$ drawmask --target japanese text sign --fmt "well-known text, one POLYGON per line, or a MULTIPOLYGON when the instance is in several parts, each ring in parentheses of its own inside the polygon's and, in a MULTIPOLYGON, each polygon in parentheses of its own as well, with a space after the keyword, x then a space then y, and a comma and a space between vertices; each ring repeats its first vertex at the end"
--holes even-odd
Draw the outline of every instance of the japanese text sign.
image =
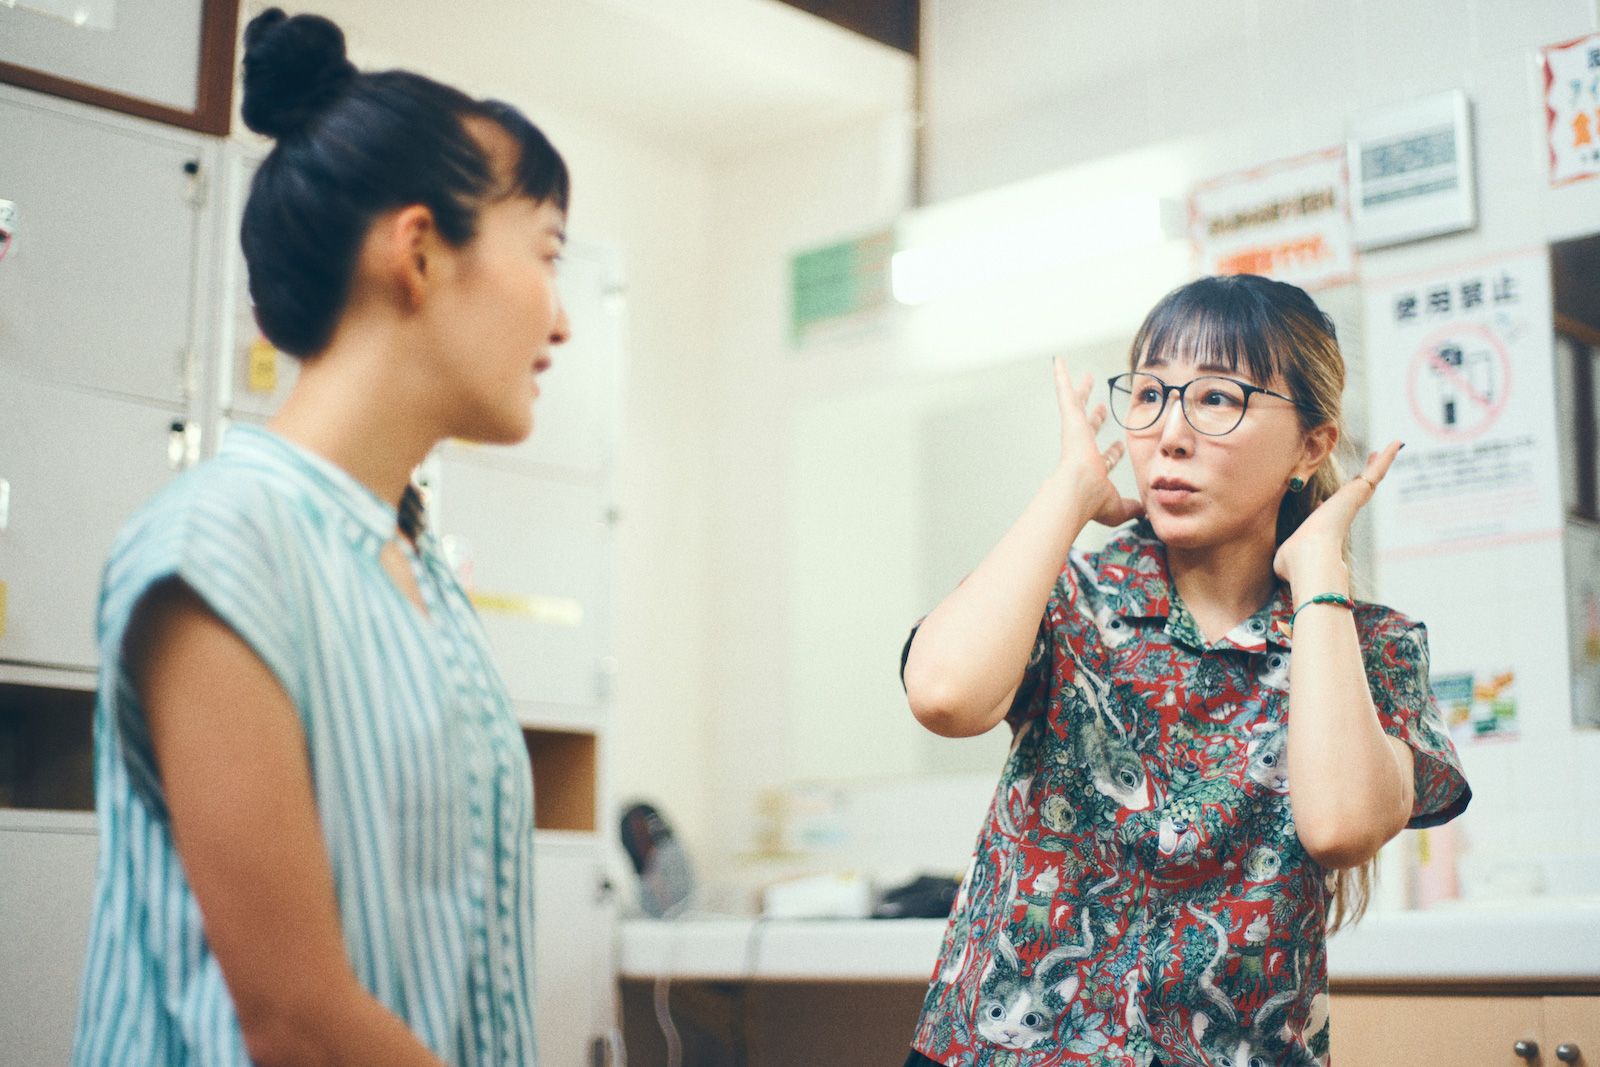
POLYGON ((1350 232, 1344 150, 1336 148, 1279 161, 1246 171, 1222 176, 1197 186, 1190 194, 1190 233, 1198 270, 1203 274, 1258 274, 1317 291, 1354 280, 1356 268, 1350 232))
POLYGON ((1600 174, 1600 33, 1543 50, 1542 57, 1545 80, 1545 101, 1552 184, 1558 185, 1600 174))
POLYGON ((1552 325, 1547 254, 1541 250, 1368 286, 1365 308, 1371 444, 1375 449, 1396 438, 1406 443, 1373 503, 1375 537, 1380 560, 1554 535, 1562 522, 1553 401, 1552 325))

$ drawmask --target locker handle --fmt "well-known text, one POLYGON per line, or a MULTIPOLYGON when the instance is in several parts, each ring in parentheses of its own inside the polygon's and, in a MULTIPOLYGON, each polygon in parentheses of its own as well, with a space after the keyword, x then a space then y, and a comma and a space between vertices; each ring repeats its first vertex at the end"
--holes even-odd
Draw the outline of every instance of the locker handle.
POLYGON ((7 530, 9 523, 10 484, 8 480, 0 477, 0 534, 7 530))

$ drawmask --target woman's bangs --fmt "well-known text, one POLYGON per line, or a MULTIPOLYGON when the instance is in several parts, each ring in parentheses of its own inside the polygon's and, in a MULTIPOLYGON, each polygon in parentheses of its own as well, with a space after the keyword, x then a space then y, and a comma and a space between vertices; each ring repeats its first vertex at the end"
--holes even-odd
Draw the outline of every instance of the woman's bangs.
POLYGON ((1134 345, 1134 367, 1186 364, 1235 375, 1242 371, 1257 384, 1265 385, 1283 372, 1276 354, 1286 339, 1277 337, 1267 312, 1236 292, 1196 292, 1202 288, 1198 283, 1169 295, 1148 319, 1134 345))

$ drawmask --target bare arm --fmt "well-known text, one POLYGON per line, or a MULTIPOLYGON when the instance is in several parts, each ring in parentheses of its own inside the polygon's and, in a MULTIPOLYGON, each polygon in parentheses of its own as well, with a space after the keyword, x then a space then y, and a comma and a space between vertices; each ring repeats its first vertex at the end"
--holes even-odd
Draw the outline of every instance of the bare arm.
MULTIPOLYGON (((1352 614, 1340 606, 1316 604, 1297 615, 1291 660, 1288 759, 1290 798, 1299 838, 1313 859, 1326 868, 1353 867, 1367 861, 1408 823, 1414 802, 1413 754, 1407 744, 1384 733, 1372 699, 1352 614)), ((1349 574, 1340 556, 1340 546, 1356 513, 1369 500, 1400 447, 1397 442, 1371 458, 1362 474, 1321 505, 1278 551, 1277 572, 1289 581, 1298 608, 1322 592, 1349 593, 1349 574)))
POLYGON ((1109 478, 1109 469, 1122 456, 1122 442, 1116 442, 1102 456, 1094 439, 1106 416, 1103 404, 1085 414, 1092 379, 1073 387, 1060 360, 1055 361, 1056 391, 1062 414, 1062 455, 1060 463, 1014 526, 969 577, 927 616, 913 639, 903 677, 913 715, 932 732, 953 738, 984 733, 1003 720, 1022 678, 1050 594, 1074 538, 1092 518, 1115 525, 1139 513, 1138 503, 1121 498, 1109 478))
POLYGON ((130 628, 129 659, 145 711, 180 857, 202 913, 206 935, 232 995, 251 1060, 263 1067, 330 1064, 441 1067, 440 1062, 401 1021, 362 989, 346 957, 333 884, 317 814, 303 729, 292 703, 268 668, 186 585, 170 580, 147 596, 130 628))

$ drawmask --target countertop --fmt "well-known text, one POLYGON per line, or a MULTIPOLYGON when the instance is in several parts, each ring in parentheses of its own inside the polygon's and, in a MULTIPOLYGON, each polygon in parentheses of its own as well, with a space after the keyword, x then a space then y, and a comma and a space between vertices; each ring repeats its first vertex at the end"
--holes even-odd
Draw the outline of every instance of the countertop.
MULTIPOLYGON (((945 926, 945 920, 760 920, 732 917, 697 917, 673 921, 631 920, 621 924, 619 973, 625 977, 654 977, 666 972, 674 977, 712 979, 927 981, 931 975, 945 926)), ((1448 907, 1422 912, 1396 912, 1372 916, 1330 940, 1329 973, 1334 980, 1600 978, 1600 900, 1496 907, 1448 907)))

